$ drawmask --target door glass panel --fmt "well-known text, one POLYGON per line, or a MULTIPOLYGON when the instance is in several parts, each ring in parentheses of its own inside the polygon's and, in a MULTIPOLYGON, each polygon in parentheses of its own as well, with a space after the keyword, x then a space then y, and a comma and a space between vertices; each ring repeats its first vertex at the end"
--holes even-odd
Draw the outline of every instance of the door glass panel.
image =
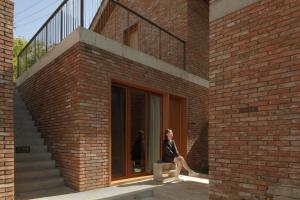
POLYGON ((145 133, 146 127, 145 129, 146 123, 145 125, 146 119, 146 106, 145 108, 146 102, 146 96, 144 92, 138 91, 132 91, 131 94, 131 101, 130 105, 131 113, 131 164, 131 171, 133 174, 138 173, 145 172, 145 148, 146 150, 145 143, 146 145, 145 139, 146 131, 145 133))
POLYGON ((148 151, 148 161, 147 172, 151 172, 153 169, 153 163, 157 162, 160 158, 160 145, 161 125, 161 100, 160 96, 153 95, 149 95, 149 127, 148 146, 149 150, 148 151))
POLYGON ((113 86, 112 89, 112 122, 111 126, 112 130, 112 178, 116 178, 120 177, 125 176, 125 122, 125 112, 126 108, 125 103, 125 99, 126 92, 125 94, 125 89, 118 87, 113 86))

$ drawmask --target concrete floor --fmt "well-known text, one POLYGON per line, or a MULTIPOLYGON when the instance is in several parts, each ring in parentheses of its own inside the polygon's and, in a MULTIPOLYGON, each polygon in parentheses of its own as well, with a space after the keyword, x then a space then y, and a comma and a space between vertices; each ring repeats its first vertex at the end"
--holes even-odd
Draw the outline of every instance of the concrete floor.
POLYGON ((209 182, 207 178, 196 178, 185 176, 181 176, 182 181, 178 182, 172 179, 168 179, 163 183, 154 181, 150 179, 108 187, 84 192, 76 192, 71 190, 51 191, 52 190, 45 191, 39 194, 28 194, 28 196, 18 197, 17 196, 17 200, 21 199, 50 200, 109 200, 107 199, 114 200, 156 200, 160 199, 169 200, 208 200, 208 182, 209 182), (31 198, 34 196, 39 198, 31 198))

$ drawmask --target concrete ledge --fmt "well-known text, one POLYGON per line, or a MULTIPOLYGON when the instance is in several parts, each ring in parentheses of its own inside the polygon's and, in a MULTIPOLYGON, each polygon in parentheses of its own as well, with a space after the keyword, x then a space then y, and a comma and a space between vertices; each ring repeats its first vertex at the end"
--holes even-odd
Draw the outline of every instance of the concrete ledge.
POLYGON ((57 58, 61 55, 66 51, 76 44, 76 43, 80 41, 80 36, 78 30, 77 30, 73 32, 67 37, 58 45, 56 46, 50 51, 45 55, 42 57, 32 66, 25 72, 16 80, 16 84, 17 88, 19 86, 29 78, 57 58))
POLYGON ((210 13, 209 20, 210 22, 225 16, 229 14, 239 10, 245 7, 254 3, 258 2, 260 0, 215 0, 210 3, 210 13))
POLYGON ((78 42, 82 42, 95 47, 112 53, 126 58, 157 70, 171 75, 193 83, 201 86, 207 88, 209 87, 209 81, 186 71, 156 58, 147 54, 138 51, 134 49, 96 33, 86 29, 82 28, 78 28, 67 37, 63 41, 44 56, 36 63, 18 78, 15 85, 19 86, 25 81, 44 67, 62 54, 78 42))

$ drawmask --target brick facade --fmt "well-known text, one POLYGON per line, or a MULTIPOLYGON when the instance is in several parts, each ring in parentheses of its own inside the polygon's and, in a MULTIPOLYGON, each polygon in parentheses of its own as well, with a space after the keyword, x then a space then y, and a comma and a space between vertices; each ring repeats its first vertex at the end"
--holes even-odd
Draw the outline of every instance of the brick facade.
POLYGON ((296 194, 296 189, 299 190, 300 182, 300 145, 300 106, 300 36, 299 32, 300 22, 300 2, 296 0, 263 0, 243 8, 217 20, 210 22, 210 50, 209 55, 210 59, 209 76, 210 80, 209 103, 209 150, 210 182, 210 199, 226 199, 230 200, 239 199, 277 199, 282 198, 286 199, 300 197, 300 192, 296 194), (286 188, 281 190, 274 190, 277 186, 286 188))
POLYGON ((62 55, 63 59, 56 60, 51 66, 42 70, 18 88, 39 130, 44 138, 49 150, 61 171, 65 179, 65 182, 71 187, 77 190, 80 190, 80 185, 79 181, 81 176, 80 171, 80 136, 79 127, 77 123, 78 118, 77 91, 79 60, 75 55, 78 55, 78 50, 74 48, 68 52, 62 55))
MULTIPOLYGON (((158 0, 149 1, 145 0, 122 0, 121 3, 127 7, 157 24, 186 42, 186 70, 194 74, 207 79, 208 75, 208 4, 202 0, 166 0, 162 1, 158 0)), ((139 27, 139 47, 141 51, 161 59, 181 68, 184 68, 183 63, 184 49, 182 44, 172 37, 163 32, 159 32, 159 29, 132 14, 128 14, 128 12, 117 5, 111 13, 110 16, 105 22, 104 28, 100 29, 96 27, 95 31, 105 36, 123 43, 124 41, 124 31, 129 27, 137 23, 139 27)))
POLYGON ((14 147, 13 124, 13 89, 12 72, 13 68, 12 63, 13 30, 13 2, 10 0, 1 0, 0 3, 0 199, 7 200, 14 199, 14 147))
POLYGON ((72 48, 24 82, 19 88, 28 107, 37 123, 37 125, 54 157, 62 171, 68 185, 81 191, 110 185, 110 103, 111 84, 114 79, 176 95, 187 97, 188 129, 188 160, 197 159, 197 162, 191 162, 193 168, 197 170, 207 167, 207 152, 200 152, 207 144, 207 140, 201 140, 207 137, 207 89, 203 87, 172 76, 116 55, 83 43, 78 43, 72 48))

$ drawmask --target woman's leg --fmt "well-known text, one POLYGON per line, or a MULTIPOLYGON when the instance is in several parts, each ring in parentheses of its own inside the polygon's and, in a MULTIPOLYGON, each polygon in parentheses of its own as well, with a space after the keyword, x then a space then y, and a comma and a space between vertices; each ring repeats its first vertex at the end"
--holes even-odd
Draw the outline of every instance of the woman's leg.
POLYGON ((176 171, 175 178, 179 178, 180 173, 182 168, 182 163, 178 160, 175 158, 174 161, 176 165, 176 171))
POLYGON ((194 171, 188 166, 188 165, 185 160, 182 156, 180 156, 175 159, 179 160, 177 161, 180 162, 183 167, 190 173, 194 171))

